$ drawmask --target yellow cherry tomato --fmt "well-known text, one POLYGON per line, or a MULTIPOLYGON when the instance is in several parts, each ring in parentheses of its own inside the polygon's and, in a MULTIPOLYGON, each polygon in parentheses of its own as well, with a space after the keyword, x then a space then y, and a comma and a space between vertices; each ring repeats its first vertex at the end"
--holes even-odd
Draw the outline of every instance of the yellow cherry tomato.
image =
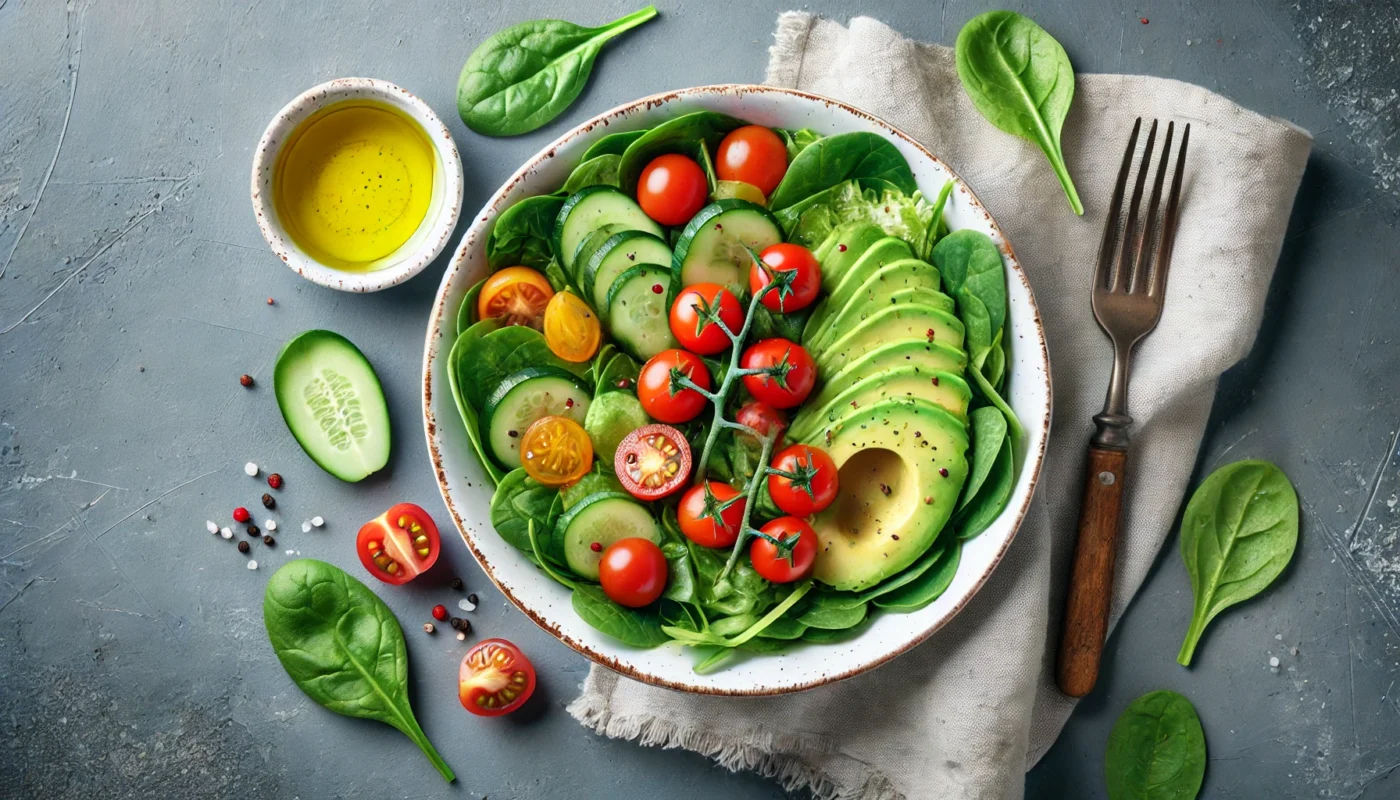
POLYGON ((601 339, 601 326, 595 313, 582 299, 568 291, 562 291, 552 296, 544 312, 543 331, 548 345, 553 353, 566 361, 577 363, 589 361, 597 352, 601 339))
POLYGON ((483 285, 478 299, 478 314, 481 319, 500 317, 505 325, 526 325, 539 330, 545 310, 555 292, 546 277, 538 271, 524 266, 514 266, 502 270, 490 276, 483 285))
POLYGON ((567 417, 550 415, 540 418, 527 429, 520 443, 522 465, 528 476, 546 486, 559 486, 575 482, 590 470, 593 462, 593 449, 591 441, 582 426, 567 417))

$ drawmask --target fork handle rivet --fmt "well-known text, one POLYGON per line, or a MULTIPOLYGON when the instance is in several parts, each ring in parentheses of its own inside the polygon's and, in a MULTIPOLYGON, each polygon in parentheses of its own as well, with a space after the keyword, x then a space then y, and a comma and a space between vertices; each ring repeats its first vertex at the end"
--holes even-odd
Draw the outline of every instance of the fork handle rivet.
POLYGON ((1097 476, 1100 483, 1105 486, 1112 486, 1116 481, 1116 477, 1112 472, 1106 471, 1102 471, 1097 476))

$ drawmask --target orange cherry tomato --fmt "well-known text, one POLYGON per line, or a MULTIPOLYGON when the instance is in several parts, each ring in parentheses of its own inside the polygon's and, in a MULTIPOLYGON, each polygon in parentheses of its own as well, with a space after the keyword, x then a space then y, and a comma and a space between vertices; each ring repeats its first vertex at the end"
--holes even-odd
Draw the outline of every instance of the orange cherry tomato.
POLYGON ((722 180, 743 182, 754 186, 766 196, 772 193, 784 176, 788 166, 786 146, 782 139, 769 128, 755 125, 749 125, 737 129, 726 136, 718 148, 715 166, 717 177, 722 180))
POLYGON ((702 486, 693 487, 684 493, 677 510, 678 522, 683 534, 692 541, 702 546, 715 548, 730 547, 737 539, 747 501, 732 485, 715 481, 706 481, 702 486))
POLYGON ((505 325, 525 325, 540 330, 547 305, 554 295, 553 288, 546 277, 538 271, 527 267, 517 266, 501 270, 490 276, 483 285, 478 298, 478 314, 481 319, 501 317, 505 325))
POLYGON ((798 539, 787 554, 782 553, 774 543, 764 538, 756 538, 750 546, 750 557, 753 568, 764 578, 775 583, 789 583, 811 574, 819 544, 815 531, 808 523, 796 517, 788 516, 776 519, 763 526, 761 532, 785 544, 794 538, 798 539))
POLYGON ((392 507, 378 517, 362 526, 356 540, 357 553, 364 567, 378 580, 395 585, 402 585, 426 571, 435 563, 440 551, 440 536, 436 525, 424 509, 412 503, 401 503, 392 507))
POLYGON ((674 424, 687 422, 699 415, 708 401, 705 396, 691 388, 675 385, 674 375, 683 375, 700 388, 709 391, 712 387, 709 371, 699 356, 684 350, 670 349, 653 356, 641 369, 637 382, 638 398, 647 414, 656 420, 674 424))
POLYGON ((590 470, 594 459, 592 442, 582 426, 567 417, 551 415, 541 418, 530 425, 520 441, 521 464, 529 477, 546 486, 560 486, 575 482, 590 470))
POLYGON ((507 714, 517 709, 527 701, 535 689, 536 675, 533 665, 517 646, 505 639, 494 638, 481 641, 470 649, 463 659, 459 668, 459 700, 466 709, 475 715, 492 717, 507 714))
POLYGON ((604 592, 612 601, 630 608, 640 608, 651 604, 665 591, 668 575, 667 561, 659 546, 649 540, 637 537, 630 537, 617 540, 605 550, 599 564, 599 581, 604 592))
POLYGON ((681 154, 665 154, 651 161, 642 171, 637 188, 637 202, 647 215, 660 224, 670 226, 684 225, 706 204, 709 190, 707 177, 695 160, 681 154))
POLYGON ((547 344, 553 353, 565 361, 580 363, 588 361, 597 353, 601 340, 601 326, 591 307, 576 295, 568 291, 562 291, 555 294, 549 301, 545 309, 543 319, 543 331, 547 344))

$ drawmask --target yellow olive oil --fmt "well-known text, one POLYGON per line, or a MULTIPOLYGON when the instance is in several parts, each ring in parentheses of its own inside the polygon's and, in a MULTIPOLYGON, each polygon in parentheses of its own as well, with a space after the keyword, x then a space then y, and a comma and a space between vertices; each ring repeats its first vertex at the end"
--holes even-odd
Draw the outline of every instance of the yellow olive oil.
POLYGON ((282 223, 292 240, 318 262, 337 269, 364 271, 389 265, 385 259, 411 239, 426 217, 432 200, 435 176, 435 151, 425 132, 415 121, 385 105, 349 100, 329 107, 297 126, 280 153, 274 180, 275 204, 282 223))

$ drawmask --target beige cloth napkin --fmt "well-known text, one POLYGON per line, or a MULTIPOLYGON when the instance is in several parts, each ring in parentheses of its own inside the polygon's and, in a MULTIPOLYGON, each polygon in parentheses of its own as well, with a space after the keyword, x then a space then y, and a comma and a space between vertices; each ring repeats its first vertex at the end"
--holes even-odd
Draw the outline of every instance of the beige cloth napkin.
MULTIPOLYGON (((1111 349, 1091 315, 1088 291, 1109 198, 1130 127, 1137 116, 1192 123, 1183 205, 1164 314, 1158 330, 1139 347, 1133 369, 1130 413, 1136 420, 1113 607, 1115 621, 1138 588, 1172 527, 1205 429, 1218 377, 1251 348, 1312 138, 1284 121, 1260 116, 1202 88, 1171 80, 1127 75, 1081 75, 1063 136, 1065 155, 1087 212, 1074 218, 1043 155, 1032 144, 996 130, 976 112, 960 87, 951 48, 912 42, 875 20, 858 16, 846 26, 791 11, 780 16, 766 81, 844 100, 882 117, 914 136, 963 175, 1003 227, 1029 275, 1044 320, 1053 368, 1055 422, 1037 498, 1006 559, 965 611, 927 643, 872 673, 800 694, 760 699, 697 697, 639 684, 595 665, 570 711, 580 721, 605 735, 705 753, 729 768, 757 770, 790 788, 810 787, 819 798, 1020 798, 1026 770, 1050 747, 1074 706, 1054 686, 1052 669, 1060 609, 1075 532, 1085 447, 1105 392, 1111 349)), ((1173 633, 1186 630, 1186 618, 1163 622, 1173 633)))

